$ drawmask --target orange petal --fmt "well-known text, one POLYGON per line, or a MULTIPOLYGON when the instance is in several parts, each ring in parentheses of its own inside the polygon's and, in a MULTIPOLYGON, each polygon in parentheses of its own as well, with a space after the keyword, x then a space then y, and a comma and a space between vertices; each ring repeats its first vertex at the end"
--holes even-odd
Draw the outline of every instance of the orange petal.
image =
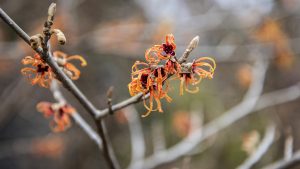
POLYGON ((77 80, 80 76, 80 72, 74 65, 70 63, 66 63, 66 64, 64 68, 72 72, 72 76, 70 78, 73 80, 77 80))
POLYGON ((75 55, 67 57, 67 61, 74 60, 79 60, 81 62, 81 66, 86 66, 87 64, 86 60, 81 56, 79 55, 75 55))
POLYGON ((67 54, 63 52, 59 51, 54 51, 53 54, 54 57, 61 58, 67 58, 67 54))
POLYGON ((43 113, 45 117, 48 117, 54 114, 54 112, 51 107, 52 105, 52 103, 48 102, 41 102, 39 103, 38 103, 36 107, 37 111, 43 113))

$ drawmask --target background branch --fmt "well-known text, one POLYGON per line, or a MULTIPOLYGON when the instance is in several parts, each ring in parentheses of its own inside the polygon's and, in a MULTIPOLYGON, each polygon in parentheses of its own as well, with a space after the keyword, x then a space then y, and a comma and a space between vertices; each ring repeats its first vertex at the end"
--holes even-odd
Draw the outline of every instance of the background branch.
POLYGON ((268 126, 265 132, 265 135, 263 139, 256 149, 241 165, 236 168, 238 169, 249 169, 261 159, 266 152, 267 152, 274 141, 276 132, 275 127, 274 125, 270 125, 272 126, 268 126))

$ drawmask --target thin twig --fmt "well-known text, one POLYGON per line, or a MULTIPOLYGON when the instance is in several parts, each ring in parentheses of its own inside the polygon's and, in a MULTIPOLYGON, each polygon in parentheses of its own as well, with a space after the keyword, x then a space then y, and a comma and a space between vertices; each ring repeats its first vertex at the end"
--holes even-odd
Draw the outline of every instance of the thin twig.
POLYGON ((140 163, 136 163, 136 161, 142 161, 142 160, 144 157, 146 151, 146 147, 141 123, 139 118, 140 118, 137 111, 134 106, 129 106, 124 109, 124 112, 127 119, 129 127, 131 139, 131 161, 128 167, 128 169, 138 169, 142 168, 142 164, 140 163))
POLYGON ((161 151, 166 149, 166 142, 165 138, 164 127, 162 121, 163 120, 153 120, 155 121, 151 122, 152 137, 153 151, 154 153, 157 152, 161 151))
MULTIPOLYGON (((36 47, 38 48, 34 48, 34 49, 50 67, 51 67, 57 78, 57 79, 61 81, 64 87, 70 91, 90 114, 92 117, 96 118, 97 112, 98 111, 96 108, 86 97, 77 87, 69 77, 62 71, 54 60, 52 55, 49 49, 45 50, 44 49, 40 47, 36 47)), ((107 159, 107 160, 109 164, 110 168, 115 169, 120 168, 117 166, 119 166, 114 157, 115 156, 113 152, 111 147, 105 147, 110 145, 111 144, 106 144, 108 139, 109 138, 105 138, 107 135, 104 128, 104 123, 101 118, 97 120, 95 120, 97 124, 97 130, 103 141, 103 144, 104 154, 106 158, 113 158, 111 159, 107 159)), ((11 19, 0 7, 0 17, 19 35, 29 46, 30 44, 30 37, 11 19)), ((48 47, 48 41, 44 41, 47 45, 48 47)), ((47 39, 46 37, 44 40, 47 39)))
POLYGON ((112 107, 112 98, 114 87, 112 86, 108 89, 107 94, 107 99, 108 109, 110 114, 113 114, 112 107))
POLYGON ((105 158, 108 162, 110 168, 113 169, 119 169, 120 167, 113 150, 112 148, 111 141, 110 142, 109 138, 105 124, 104 120, 100 119, 97 119, 96 121, 97 129, 99 134, 102 139, 103 147, 104 156, 105 158))
MULTIPOLYGON (((48 52, 44 53, 42 48, 40 47, 35 49, 36 52, 40 54, 47 64, 51 67, 55 74, 57 78, 61 81, 65 88, 69 90, 77 99, 92 116, 96 115, 97 110, 95 107, 86 97, 77 87, 70 78, 66 75, 62 71, 57 64, 53 59, 52 54, 48 52)), ((0 7, 0 17, 18 34, 29 46, 30 44, 30 37, 12 20, 0 7)))
POLYGON ((238 169, 250 169, 253 165, 257 163, 268 150, 274 141, 275 137, 276 130, 274 125, 270 125, 272 126, 267 127, 264 138, 263 139, 260 144, 255 151, 255 152, 252 153, 241 165, 236 168, 238 169))
MULTIPOLYGON (((100 149, 101 151, 102 149, 102 141, 97 132, 93 130, 87 122, 82 118, 78 112, 74 112, 70 114, 74 120, 85 132, 97 145, 100 149)), ((52 93, 55 100, 62 104, 62 105, 67 103, 66 99, 64 97, 59 89, 59 87, 56 80, 53 80, 50 87, 52 93)))
POLYGON ((289 128, 287 128, 286 134, 285 138, 286 137, 284 148, 284 159, 287 160, 291 159, 293 155, 293 138, 291 128, 290 126, 289 128))
POLYGON ((197 36, 193 38, 184 52, 181 58, 179 58, 178 63, 182 64, 182 63, 186 62, 188 57, 189 57, 189 55, 197 46, 199 42, 199 36, 197 36))
POLYGON ((299 166, 300 162, 300 151, 297 151, 297 152, 293 154, 293 156, 289 159, 288 160, 282 159, 266 166, 262 168, 265 169, 289 169, 296 166, 299 166))

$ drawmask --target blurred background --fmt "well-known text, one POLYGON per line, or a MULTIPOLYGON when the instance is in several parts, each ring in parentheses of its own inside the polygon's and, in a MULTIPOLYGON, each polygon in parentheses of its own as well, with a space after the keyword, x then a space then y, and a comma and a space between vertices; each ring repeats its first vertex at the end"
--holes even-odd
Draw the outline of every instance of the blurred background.
MULTIPOLYGON (((88 66, 80 69, 82 73, 80 80, 74 81, 99 109, 107 108, 106 92, 110 86, 114 86, 113 104, 130 97, 127 86, 130 81, 131 66, 137 60, 144 61, 144 51, 155 44, 162 44, 167 33, 173 33, 177 46, 176 55, 180 56, 192 38, 199 34, 200 38, 199 47, 194 50, 189 59, 205 56, 210 56, 216 59, 217 67, 213 80, 204 80, 199 86, 201 92, 194 94, 186 93, 179 97, 179 82, 173 81, 170 95, 174 100, 170 103, 163 102, 164 113, 154 112, 146 118, 140 118, 146 145, 146 156, 152 155, 157 129, 162 134, 167 148, 181 141, 191 130, 191 113, 200 115, 205 124, 219 117, 227 110, 239 103, 257 76, 253 75, 254 63, 258 60, 269 62, 263 85, 263 93, 277 91, 297 84, 300 80, 299 46, 300 42, 300 0, 294 0, 145 0, 62 0, 57 2, 57 11, 54 27, 62 30, 67 38, 67 44, 59 47, 54 39, 52 50, 60 50, 70 55, 80 54, 88 61, 88 66)), ((31 86, 20 73, 22 66, 21 61, 24 56, 35 54, 31 48, 16 35, 4 22, 0 20, 0 169, 33 169, 37 168, 80 169, 106 168, 107 166, 102 155, 93 141, 74 123, 70 129, 62 133, 53 133, 49 127, 49 119, 45 119, 42 114, 36 111, 36 104, 41 101, 55 101, 49 90, 36 86, 31 86)), ((156 168, 179 169, 203 169, 234 168, 241 164, 250 154, 245 148, 247 137, 262 138, 267 125, 272 122, 276 124, 276 139, 268 151, 253 168, 259 168, 282 158, 286 135, 292 135, 294 139, 294 150, 300 149, 300 111, 299 99, 296 98, 262 109, 244 117, 194 148, 196 152, 173 161, 156 167, 156 168)), ((10 15, 18 25, 30 35, 40 33, 47 14, 48 7, 52 1, 40 0, 0 0, 0 7, 10 15)), ((125 168, 130 162, 131 146, 129 129, 126 118, 121 111, 110 117, 106 121, 111 140, 121 166, 125 168)), ((68 100, 89 123, 94 127, 93 121, 78 102, 67 91, 62 90, 68 100)), ((147 111, 140 102, 136 107, 140 116, 147 111)))

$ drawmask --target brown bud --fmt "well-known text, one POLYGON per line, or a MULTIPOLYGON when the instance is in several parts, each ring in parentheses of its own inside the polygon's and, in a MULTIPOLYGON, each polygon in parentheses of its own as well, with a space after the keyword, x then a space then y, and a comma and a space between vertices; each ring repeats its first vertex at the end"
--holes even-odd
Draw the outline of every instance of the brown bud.
POLYGON ((64 45, 66 42, 66 38, 64 34, 61 30, 57 29, 53 29, 51 32, 52 35, 54 33, 56 36, 59 43, 59 44, 64 45))

